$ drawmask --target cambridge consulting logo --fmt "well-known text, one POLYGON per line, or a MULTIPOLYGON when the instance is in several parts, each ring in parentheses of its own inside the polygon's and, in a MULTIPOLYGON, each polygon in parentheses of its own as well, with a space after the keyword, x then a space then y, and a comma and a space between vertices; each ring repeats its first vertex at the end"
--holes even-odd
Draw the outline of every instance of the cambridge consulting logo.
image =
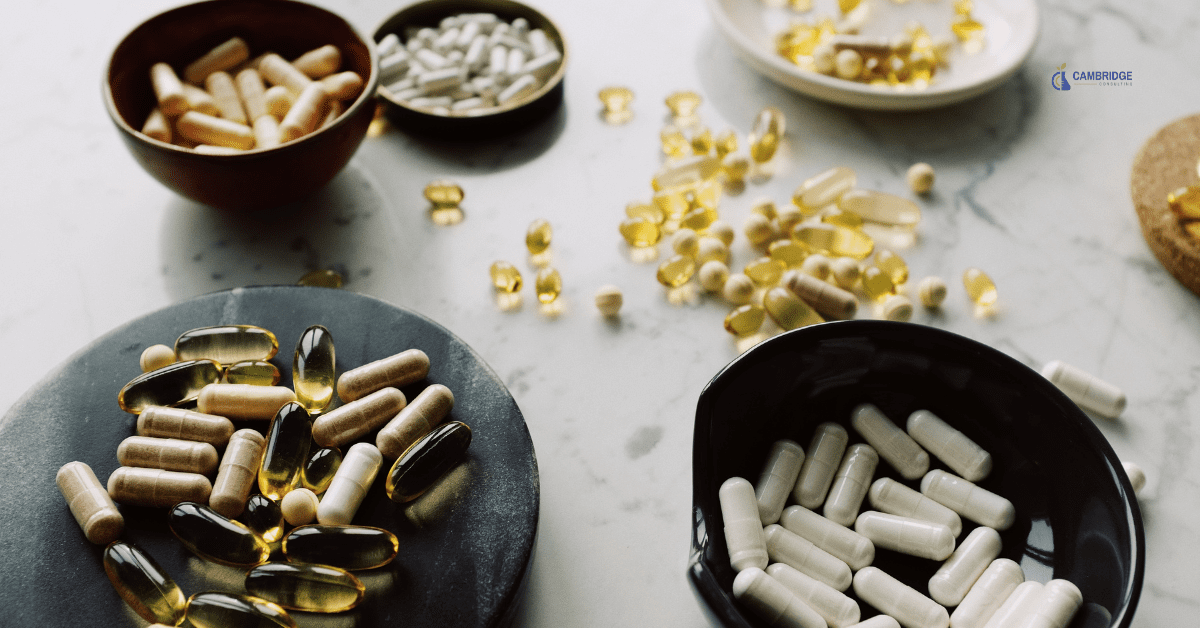
POLYGON ((1071 89, 1071 87, 1067 80, 1066 72, 1064 71, 1067 63, 1063 63, 1051 77, 1051 84, 1054 89, 1060 91, 1067 91, 1071 89))

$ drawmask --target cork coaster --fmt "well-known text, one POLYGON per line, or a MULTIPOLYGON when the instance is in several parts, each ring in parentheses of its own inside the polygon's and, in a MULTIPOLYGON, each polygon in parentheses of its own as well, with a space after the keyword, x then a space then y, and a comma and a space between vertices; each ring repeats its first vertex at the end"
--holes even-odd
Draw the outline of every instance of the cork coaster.
POLYGON ((1200 157, 1200 114, 1175 121, 1160 130, 1145 143, 1134 159, 1131 175, 1131 194, 1145 240, 1157 258, 1176 279, 1200 296, 1200 240, 1188 234, 1167 205, 1167 195, 1175 189, 1200 182, 1196 165, 1200 157))

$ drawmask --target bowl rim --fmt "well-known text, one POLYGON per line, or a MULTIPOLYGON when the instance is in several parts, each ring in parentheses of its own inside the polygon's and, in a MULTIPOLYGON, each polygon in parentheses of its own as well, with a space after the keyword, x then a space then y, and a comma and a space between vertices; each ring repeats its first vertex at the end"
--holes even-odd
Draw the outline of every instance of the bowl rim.
POLYGON ((119 130, 147 144, 199 159, 224 162, 261 157, 278 150, 302 145, 320 135, 348 124, 352 113, 359 111, 369 103, 373 106, 376 99, 375 94, 379 86, 379 62, 376 42, 343 16, 327 8, 299 0, 271 0, 274 2, 305 6, 342 21, 367 49, 370 63, 370 75, 365 78, 362 92, 330 126, 317 129, 297 139, 266 148, 254 148, 232 154, 215 154, 199 153, 185 147, 151 138, 135 128, 117 111, 111 83, 113 60, 116 52, 134 33, 153 21, 179 11, 201 5, 224 4, 238 4, 240 0, 200 0, 169 8, 144 19, 126 32, 112 49, 105 64, 101 79, 102 98, 108 115, 119 130))
MULTIPOLYGON (((688 581, 702 608, 717 623, 726 626, 750 628, 738 607, 733 604, 730 593, 719 585, 703 559, 711 534, 720 534, 705 517, 701 504, 711 506, 717 497, 706 490, 707 472, 702 471, 697 461, 709 447, 708 427, 711 423, 711 396, 720 382, 750 368, 758 355, 779 352, 797 343, 840 337, 850 334, 901 333, 917 338, 926 336, 963 344, 965 352, 985 354, 989 359, 1002 364, 1041 392, 1050 396, 1063 409, 1070 422, 1079 428, 1088 445, 1096 450, 1116 469, 1122 469, 1121 460, 1095 424, 1076 404, 1037 371, 1001 351, 973 339, 942 329, 914 323, 873 320, 845 320, 822 323, 789 331, 763 341, 733 359, 704 386, 698 399, 693 434, 692 475, 693 487, 691 539, 687 573, 688 581)), ((1116 474, 1131 525, 1131 578, 1123 593, 1125 603, 1120 613, 1112 618, 1111 628, 1129 628, 1136 610, 1143 584, 1146 557, 1145 530, 1138 502, 1127 474, 1116 474)))
POLYGON ((471 6, 487 10, 498 6, 527 11, 543 19, 553 29, 562 57, 554 73, 534 92, 509 104, 488 109, 479 113, 467 111, 443 114, 424 109, 411 107, 404 102, 394 98, 387 86, 380 84, 378 88, 378 96, 386 105, 395 106, 413 115, 448 121, 486 119, 508 113, 533 104, 549 94, 563 82, 569 58, 568 44, 560 26, 544 12, 528 4, 513 0, 425 0, 421 0, 403 7, 383 20, 374 32, 375 36, 384 36, 392 31, 384 32, 383 27, 397 18, 403 13, 420 10, 447 4, 446 17, 453 15, 454 7, 463 6, 471 6))

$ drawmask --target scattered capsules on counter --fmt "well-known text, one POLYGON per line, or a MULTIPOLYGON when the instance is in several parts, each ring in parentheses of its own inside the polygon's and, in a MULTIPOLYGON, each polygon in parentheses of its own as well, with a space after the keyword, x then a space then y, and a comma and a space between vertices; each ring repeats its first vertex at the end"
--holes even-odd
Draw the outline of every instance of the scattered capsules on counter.
POLYGON ((85 462, 67 462, 58 471, 56 482, 87 541, 105 546, 102 564, 116 592, 142 619, 170 627, 185 621, 200 628, 246 625, 296 626, 287 610, 333 614, 352 609, 364 600, 365 585, 349 571, 379 568, 396 558, 400 541, 392 531, 352 524, 360 505, 382 471, 386 497, 402 505, 417 499, 466 457, 472 434, 467 424, 449 419, 455 395, 444 385, 431 382, 410 403, 397 388, 427 379, 429 358, 417 348, 336 375, 333 335, 328 328, 315 324, 302 333, 293 355, 293 388, 278 386, 278 370, 255 385, 224 383, 229 370, 246 363, 270 365, 280 346, 272 331, 253 325, 226 325, 185 331, 172 347, 152 345, 138 362, 144 372, 119 391, 118 406, 137 416, 137 433, 124 440, 115 454, 121 466, 108 477, 107 490, 85 462), (197 592, 189 598, 155 560, 136 544, 119 539, 126 527, 118 504, 167 509, 169 531, 192 553, 205 560, 246 569, 244 592, 197 592), (280 541, 285 562, 268 562, 272 544, 280 541), (263 426, 236 430, 231 419, 263 426), (335 391, 342 404, 330 410, 335 391), (178 407, 196 401, 199 411, 178 407))
POLYGON ((501 110, 537 92, 560 68, 564 57, 559 45, 544 29, 532 27, 526 18, 517 18, 508 24, 492 13, 466 13, 443 18, 437 27, 408 27, 401 42, 400 34, 388 33, 378 42, 382 89, 393 98, 410 107, 443 116, 475 116, 501 110))
MULTIPOLYGON (((1014 524, 1015 510, 1010 501, 974 483, 986 480, 992 468, 992 456, 969 437, 927 410, 912 412, 902 429, 873 404, 860 404, 847 422, 866 443, 850 444, 849 432, 836 422, 817 425, 807 452, 796 442, 785 439, 774 442, 755 485, 740 477, 729 478, 719 487, 718 496, 730 562, 737 574, 732 583, 733 597, 753 614, 775 626, 904 628, 1002 628, 1008 626, 1067 626, 1084 601, 1077 586, 1061 578, 1047 583, 1027 582, 1019 564, 1000 557, 1002 546, 999 532, 1014 524), (873 564, 881 550, 942 562, 923 590, 912 588, 873 564), (909 481, 920 480, 918 490, 888 477, 872 480, 881 460, 909 481), (861 623, 860 603, 845 593, 851 587, 856 597, 882 613, 861 623), (978 525, 963 537, 963 519, 978 525), (954 472, 929 467, 938 461, 954 472), (862 509, 864 499, 872 509, 862 509)), ((1135 465, 1129 476, 1136 490, 1140 489, 1135 465)))

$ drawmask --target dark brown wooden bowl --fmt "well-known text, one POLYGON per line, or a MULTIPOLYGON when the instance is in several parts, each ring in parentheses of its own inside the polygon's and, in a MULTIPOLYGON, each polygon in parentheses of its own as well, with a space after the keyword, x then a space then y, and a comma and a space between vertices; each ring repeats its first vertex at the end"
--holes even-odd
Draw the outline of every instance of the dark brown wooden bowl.
POLYGON ((218 208, 236 210, 272 207, 305 197, 328 183, 348 162, 365 136, 374 114, 378 72, 374 43, 337 14, 318 7, 290 0, 208 0, 166 11, 139 25, 119 43, 110 59, 102 89, 107 110, 135 160, 159 182, 187 198, 218 208), (290 59, 325 44, 335 44, 343 53, 343 69, 353 70, 365 78, 363 92, 332 125, 292 142, 274 148, 253 150, 237 155, 206 155, 147 137, 138 131, 156 103, 149 76, 149 67, 162 60, 178 70, 232 36, 240 36, 249 44, 252 57, 270 50, 290 59))

